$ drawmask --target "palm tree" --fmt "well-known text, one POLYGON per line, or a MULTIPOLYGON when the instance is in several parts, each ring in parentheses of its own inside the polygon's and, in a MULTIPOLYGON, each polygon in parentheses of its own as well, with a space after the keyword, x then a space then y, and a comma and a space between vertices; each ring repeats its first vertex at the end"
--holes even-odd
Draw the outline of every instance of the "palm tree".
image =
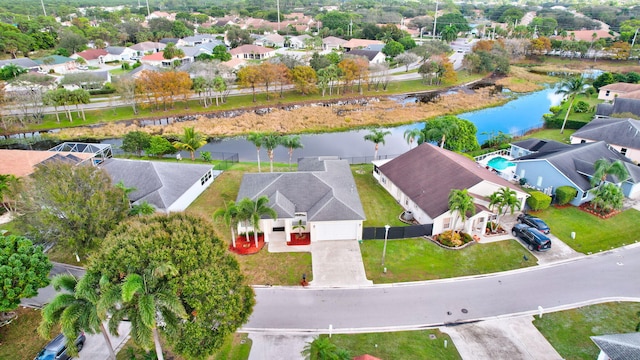
POLYGON ((247 137, 247 140, 252 143, 256 146, 257 151, 258 169, 260 173, 261 171, 260 158, 260 150, 262 146, 263 142, 263 139, 265 135, 264 133, 255 132, 251 132, 247 137))
POLYGON ((129 198, 129 194, 137 190, 135 187, 127 187, 122 180, 115 184, 115 187, 122 190, 123 192, 123 202, 128 204, 130 209, 131 209, 131 203, 129 198))
POLYGON ((58 293, 54 299, 43 308, 42 315, 42 320, 38 329, 39 334, 44 338, 48 338, 50 331, 54 324, 60 324, 63 332, 68 342, 67 346, 74 353, 79 351, 74 342, 79 333, 83 331, 92 334, 102 333, 110 355, 110 359, 116 360, 116 356, 103 322, 106 318, 106 308, 116 303, 119 293, 117 287, 111 287, 109 291, 102 291, 98 285, 99 279, 89 273, 79 280, 71 274, 58 275, 52 279, 52 285, 56 291, 64 290, 65 292, 58 293))
POLYGON ((313 341, 306 344, 301 354, 308 360, 346 360, 351 359, 350 353, 344 349, 339 348, 334 344, 331 341, 328 337, 316 337, 313 341))
POLYGON ((467 189, 458 190, 460 189, 451 189, 448 199, 448 203, 449 209, 451 213, 457 212, 457 216, 454 217, 454 223, 452 228, 455 232, 457 224, 457 218, 460 217, 463 223, 463 228, 467 218, 467 213, 474 215, 476 211, 475 204, 472 197, 468 193, 467 189))
MULTIPOLYGON (((501 201, 500 194, 499 196, 498 192, 493 192, 489 197, 489 209, 494 212, 498 212, 499 210, 499 205, 501 201)), ((494 222, 490 222, 490 227, 492 232, 496 231, 497 225, 497 220, 494 224, 494 222)))
POLYGON ((195 159, 195 151, 207 143, 207 139, 205 135, 199 132, 195 131, 194 127, 184 127, 184 134, 180 138, 180 140, 174 142, 173 144, 176 149, 190 152, 191 160, 194 161, 195 159))
POLYGON ((619 182, 625 181, 629 177, 629 173, 624 165, 621 160, 616 160, 612 162, 604 158, 597 160, 594 164, 594 173, 590 181, 591 185, 601 187, 605 182, 608 176, 613 176, 619 182))
POLYGON ((417 128, 412 128, 414 129, 407 129, 404 133, 404 137, 410 147, 410 150, 412 147, 412 143, 417 140, 419 139, 422 134, 422 133, 421 129, 417 128))
POLYGON ((500 224, 500 217, 505 214, 507 209, 509 210, 510 214, 512 214, 515 212, 516 208, 520 208, 521 202, 517 197, 517 193, 513 190, 507 187, 503 187, 493 194, 492 195, 496 194, 499 200, 498 204, 498 216, 497 223, 500 224))
POLYGON ((303 148, 303 146, 301 142, 301 138, 298 134, 294 136, 283 136, 281 139, 281 143, 284 147, 288 148, 289 160, 289 171, 291 171, 291 165, 292 157, 294 149, 298 149, 303 148))
POLYGON ((132 205, 129 211, 129 215, 132 216, 138 215, 139 216, 147 215, 151 215, 155 213, 156 210, 154 206, 150 204, 146 201, 144 201, 139 204, 132 205))
POLYGON ((392 133, 389 131, 385 131, 376 129, 372 129, 370 133, 364 136, 365 141, 370 141, 374 143, 375 147, 374 159, 375 161, 378 157, 378 153, 379 145, 380 143, 385 144, 385 142, 384 137, 392 133))
POLYGON ((560 133, 563 134, 569 114, 570 113, 576 96, 584 93, 585 89, 585 85, 584 79, 580 76, 576 76, 563 81, 559 84, 559 88, 556 92, 556 94, 561 94, 570 99, 569 106, 562 125, 560 133))
POLYGON ((602 185, 596 189, 594 197, 592 201, 595 209, 602 209, 607 212, 621 209, 623 205, 624 195, 619 187, 610 183, 602 185))
POLYGON ((236 245, 236 239, 234 227, 235 227, 238 220, 239 210, 234 201, 230 201, 225 204, 225 208, 220 208, 215 211, 213 215, 214 219, 222 218, 227 226, 229 226, 231 230, 232 240, 232 244, 235 249, 236 245))
POLYGON ((277 218, 277 212, 268 206, 269 198, 266 196, 261 196, 254 201, 249 198, 242 199, 238 205, 241 214, 241 218, 246 219, 253 227, 255 246, 258 247, 258 233, 260 230, 260 219, 265 215, 275 219, 277 218))
POLYGON ((445 148, 446 139, 459 130, 458 126, 455 122, 451 121, 446 118, 438 118, 433 120, 426 123, 423 131, 423 135, 417 139, 419 144, 425 141, 437 141, 440 148, 445 148))
POLYGON ((270 134, 265 134, 262 140, 262 143, 266 149, 270 162, 270 172, 273 172, 273 166, 274 150, 277 146, 281 144, 281 136, 277 134, 272 133, 270 134))
POLYGON ((151 347, 151 343, 155 344, 155 348, 157 359, 164 360, 158 330, 159 322, 173 331, 181 319, 186 319, 187 315, 180 298, 167 285, 166 275, 177 276, 177 270, 172 264, 164 264, 142 275, 133 273, 126 276, 121 286, 122 298, 122 310, 117 311, 128 314, 131 325, 131 331, 134 342, 148 351, 151 347))

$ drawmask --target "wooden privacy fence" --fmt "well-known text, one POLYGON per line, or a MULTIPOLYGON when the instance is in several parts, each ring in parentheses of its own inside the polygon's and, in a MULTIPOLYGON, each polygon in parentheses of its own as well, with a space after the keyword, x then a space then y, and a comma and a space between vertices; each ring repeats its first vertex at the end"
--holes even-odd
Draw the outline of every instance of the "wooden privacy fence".
MULTIPOLYGON (((427 236, 432 235, 433 225, 431 224, 423 224, 419 225, 403 226, 390 227, 388 233, 387 239, 400 239, 427 236)), ((381 239, 385 239, 385 227, 365 227, 363 230, 363 240, 381 239)))

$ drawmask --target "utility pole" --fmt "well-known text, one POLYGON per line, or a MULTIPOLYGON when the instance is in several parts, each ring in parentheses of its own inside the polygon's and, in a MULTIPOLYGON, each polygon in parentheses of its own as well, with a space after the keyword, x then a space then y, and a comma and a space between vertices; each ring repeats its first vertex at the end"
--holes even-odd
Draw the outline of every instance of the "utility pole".
POLYGON ((276 0, 277 4, 277 17, 278 27, 278 31, 280 31, 280 9, 279 0, 276 0))
POLYGON ((630 49, 629 54, 629 58, 631 58, 634 45, 635 45, 637 35, 640 28, 637 28, 634 35, 630 49))
POLYGON ((47 16, 46 9, 45 10, 44 0, 41 0, 42 9, 43 9, 44 16, 47 16))
POLYGON ((436 33, 436 28, 438 12, 438 1, 436 1, 436 5, 434 19, 433 31, 432 35, 433 39, 435 39, 436 33))
POLYGON ((149 0, 146 0, 146 4, 148 15, 149 17, 150 15, 150 13, 149 0))

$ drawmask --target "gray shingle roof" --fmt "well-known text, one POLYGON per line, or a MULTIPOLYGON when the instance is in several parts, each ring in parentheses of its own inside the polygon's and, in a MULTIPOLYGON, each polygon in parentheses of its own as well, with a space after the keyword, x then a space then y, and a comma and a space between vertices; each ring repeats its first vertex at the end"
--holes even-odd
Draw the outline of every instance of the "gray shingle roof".
POLYGON ((634 165, 625 157, 609 147, 606 143, 601 141, 591 143, 575 144, 564 150, 560 150, 550 153, 534 153, 514 160, 515 162, 535 160, 546 160, 551 164, 581 189, 584 191, 591 189, 589 178, 584 174, 592 174, 593 164, 598 160, 603 158, 610 161, 621 160, 630 172, 633 172, 632 179, 637 176, 640 180, 640 169, 634 165))
POLYGON ((596 110, 596 114, 594 115, 601 116, 610 116, 613 112, 613 104, 603 103, 597 105, 596 110))
POLYGON ((609 144, 617 145, 628 148, 640 149, 640 120, 631 119, 609 118, 601 118, 593 120, 574 133, 573 136, 596 141, 604 141, 609 144))
POLYGON ((562 143, 552 140, 542 140, 534 138, 530 138, 524 140, 512 143, 512 144, 521 148, 526 149, 533 152, 551 152, 563 149, 570 147, 570 145, 562 143))
POLYGON ((27 69, 39 67, 39 64, 29 58, 16 58, 18 59, 0 60, 0 68, 10 64, 14 64, 16 65, 27 69))
POLYGON ((295 172, 275 173, 253 173, 244 175, 237 198, 237 202, 246 197, 253 199, 262 196, 270 197, 269 206, 275 210, 280 218, 292 218, 295 212, 307 212, 307 220, 315 221, 365 220, 365 215, 349 165, 345 160, 339 160, 335 158, 324 158, 308 158, 299 160, 299 171, 295 172))
POLYGON ((635 115, 640 116, 640 100, 637 99, 617 97, 614 101, 610 114, 614 114, 631 113, 635 115))
POLYGON ((124 51, 126 49, 125 47, 115 46, 109 46, 104 49, 110 54, 115 55, 121 55, 124 51))
POLYGON ((380 51, 371 50, 355 49, 348 52, 347 55, 357 56, 361 56, 365 57, 370 61, 371 61, 377 56, 380 51))
MULTIPOLYGON (((133 187, 137 189, 129 194, 130 200, 134 202, 146 201, 160 210, 165 210, 183 195, 186 191, 203 177, 213 167, 209 165, 204 165, 167 162, 157 162, 136 160, 118 159, 111 158, 105 161, 100 167, 105 169, 115 183, 122 181, 126 187, 133 187)), ((215 177, 220 172, 214 172, 215 177)))
POLYGON ((640 333, 634 332, 635 333, 619 334, 615 334, 596 336, 591 336, 592 341, 606 354, 609 359, 614 360, 640 360, 640 333))

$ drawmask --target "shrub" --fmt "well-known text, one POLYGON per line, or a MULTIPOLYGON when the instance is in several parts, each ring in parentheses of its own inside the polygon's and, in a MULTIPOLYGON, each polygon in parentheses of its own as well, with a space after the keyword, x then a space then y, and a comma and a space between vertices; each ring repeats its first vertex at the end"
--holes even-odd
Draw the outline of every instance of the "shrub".
MULTIPOLYGON (((561 128, 563 123, 564 117, 547 117, 548 113, 543 115, 545 126, 545 128, 552 129, 557 129, 561 128)), ((583 126, 587 124, 587 122, 568 119, 566 123, 565 129, 579 129, 583 126)))
POLYGON ((527 200, 527 204, 532 210, 536 211, 545 209, 549 207, 551 202, 551 197, 539 191, 531 191, 530 196, 527 200))
POLYGON ((590 108, 589 104, 583 101, 579 101, 575 103, 573 107, 573 111, 576 113, 585 113, 589 111, 591 109, 590 108))
POLYGON ((527 183, 527 179, 525 178, 520 178, 519 181, 519 185, 523 186, 524 185, 527 183))
POLYGON ((555 193, 556 199, 558 205, 564 205, 568 203, 573 199, 574 199, 577 194, 577 189, 571 186, 561 186, 556 189, 555 193))
POLYGON ((449 247, 458 247, 463 245, 474 240, 469 234, 459 232, 455 232, 451 230, 448 230, 438 235, 437 240, 442 244, 449 247))
POLYGON ((561 111, 562 107, 560 106, 551 106, 549 110, 550 111, 555 115, 556 115, 561 111))

